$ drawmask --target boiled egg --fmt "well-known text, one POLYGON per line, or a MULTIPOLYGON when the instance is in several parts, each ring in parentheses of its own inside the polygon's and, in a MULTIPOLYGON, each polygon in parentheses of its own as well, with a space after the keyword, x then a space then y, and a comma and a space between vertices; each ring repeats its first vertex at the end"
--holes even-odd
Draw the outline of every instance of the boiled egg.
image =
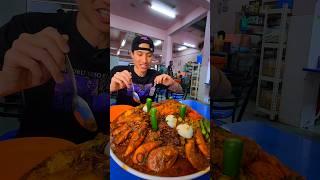
POLYGON ((177 117, 176 119, 174 115, 170 115, 166 116, 166 119, 165 119, 169 127, 174 128, 176 127, 177 121, 177 117))
POLYGON ((193 130, 192 126, 191 126, 187 124, 179 124, 176 129, 177 129, 178 134, 183 137, 188 139, 192 137, 193 135, 193 130))

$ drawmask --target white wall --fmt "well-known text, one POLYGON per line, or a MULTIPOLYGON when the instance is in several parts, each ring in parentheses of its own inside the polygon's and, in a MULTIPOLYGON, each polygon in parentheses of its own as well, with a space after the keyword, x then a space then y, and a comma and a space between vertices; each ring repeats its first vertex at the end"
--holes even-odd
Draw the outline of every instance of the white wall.
POLYGON ((212 32, 215 33, 219 31, 219 30, 223 30, 227 33, 234 33, 235 29, 236 17, 236 13, 241 11, 242 4, 243 5, 248 4, 250 0, 229 0, 228 3, 228 11, 226 12, 221 12, 219 15, 219 2, 223 1, 221 0, 215 0, 215 1, 210 2, 214 4, 214 8, 212 9, 211 10, 211 24, 212 32))
POLYGON ((305 105, 305 99, 309 99, 303 95, 306 93, 306 86, 310 86, 308 79, 309 79, 308 74, 301 70, 308 65, 308 61, 310 48, 312 29, 313 24, 314 20, 313 16, 315 4, 310 4, 311 2, 315 3, 315 0, 306 1, 302 0, 295 0, 294 5, 293 12, 293 16, 291 17, 288 36, 288 43, 287 47, 286 60, 283 78, 283 83, 282 88, 280 109, 279 120, 284 123, 299 127, 305 126, 307 124, 303 124, 303 109, 305 105))
POLYGON ((311 68, 316 68, 317 66, 318 61, 318 57, 320 57, 320 1, 318 1, 316 5, 315 10, 313 21, 313 25, 311 42, 309 54, 309 58, 308 67, 311 68))
POLYGON ((173 72, 182 71, 183 69, 184 64, 188 62, 188 61, 192 61, 196 62, 196 58, 200 51, 196 49, 192 49, 190 48, 183 51, 176 53, 173 54, 173 66, 174 64, 173 72))

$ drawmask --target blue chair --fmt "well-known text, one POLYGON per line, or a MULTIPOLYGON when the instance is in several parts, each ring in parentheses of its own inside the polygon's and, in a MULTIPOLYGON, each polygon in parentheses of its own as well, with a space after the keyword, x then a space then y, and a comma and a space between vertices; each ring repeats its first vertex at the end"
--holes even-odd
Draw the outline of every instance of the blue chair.
POLYGON ((155 95, 156 93, 155 98, 155 102, 161 102, 163 100, 167 99, 166 93, 167 95, 167 90, 165 89, 156 89, 155 95))
POLYGON ((232 122, 234 122, 236 114, 236 112, 240 98, 228 98, 220 99, 215 98, 212 103, 211 101, 212 107, 212 116, 217 125, 221 124, 225 124, 227 122, 224 122, 221 120, 231 118, 232 122))
POLYGON ((167 96, 166 94, 167 98, 167 99, 171 98, 178 101, 185 100, 187 95, 187 92, 186 91, 182 93, 177 93, 169 91, 167 91, 167 96))
POLYGON ((0 141, 11 139, 15 138, 18 132, 18 129, 13 129, 15 130, 11 130, 7 132, 0 136, 0 141))

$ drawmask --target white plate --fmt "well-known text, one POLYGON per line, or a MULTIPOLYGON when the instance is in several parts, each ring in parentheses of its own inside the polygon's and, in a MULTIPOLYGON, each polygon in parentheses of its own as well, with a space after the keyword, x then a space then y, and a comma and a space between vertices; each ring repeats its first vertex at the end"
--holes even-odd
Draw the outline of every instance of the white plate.
POLYGON ((210 167, 207 168, 207 169, 200 171, 199 172, 184 176, 174 177, 164 177, 149 175, 136 170, 130 167, 125 164, 119 159, 117 157, 113 152, 111 148, 110 149, 110 154, 113 159, 121 168, 130 173, 136 176, 144 179, 161 180, 185 180, 194 179, 203 175, 210 171, 210 167))

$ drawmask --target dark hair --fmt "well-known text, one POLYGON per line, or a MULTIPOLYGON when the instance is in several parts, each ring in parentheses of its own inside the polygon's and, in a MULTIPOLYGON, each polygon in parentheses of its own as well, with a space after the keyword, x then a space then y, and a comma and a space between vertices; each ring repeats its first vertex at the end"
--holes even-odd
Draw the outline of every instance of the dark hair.
POLYGON ((226 35, 225 31, 221 30, 222 31, 218 31, 217 35, 218 33, 218 36, 222 35, 224 40, 226 35))

